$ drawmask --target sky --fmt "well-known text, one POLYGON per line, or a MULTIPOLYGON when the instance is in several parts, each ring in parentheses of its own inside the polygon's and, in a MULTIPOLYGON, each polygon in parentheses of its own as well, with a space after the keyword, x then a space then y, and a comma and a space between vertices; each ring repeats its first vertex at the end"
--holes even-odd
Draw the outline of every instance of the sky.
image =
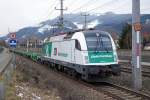
MULTIPOLYGON (((10 32, 18 31, 20 29, 24 27, 30 26, 34 26, 41 22, 46 20, 56 18, 54 17, 59 16, 59 11, 54 9, 56 7, 58 10, 60 7, 60 0, 0 0, 0 37, 6 35, 8 32, 8 28, 10 32)), ((64 13, 75 13, 88 12, 89 14, 98 13, 104 13, 110 11, 112 11, 116 13, 131 13, 132 5, 132 0, 64 0, 64 8, 68 8, 67 9, 64 13)), ((141 13, 150 13, 150 9, 149 4, 150 6, 150 0, 141 0, 141 13)))

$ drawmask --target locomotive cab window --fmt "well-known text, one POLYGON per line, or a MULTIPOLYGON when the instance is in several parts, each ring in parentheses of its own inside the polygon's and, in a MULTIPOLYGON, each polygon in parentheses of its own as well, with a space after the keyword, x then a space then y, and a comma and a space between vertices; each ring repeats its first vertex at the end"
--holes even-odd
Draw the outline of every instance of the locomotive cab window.
POLYGON ((75 40, 75 48, 79 50, 81 50, 81 46, 78 40, 75 40))
POLYGON ((85 33, 85 36, 87 45, 88 51, 112 51, 112 45, 111 40, 109 36, 103 32, 94 32, 92 33, 89 32, 85 33))

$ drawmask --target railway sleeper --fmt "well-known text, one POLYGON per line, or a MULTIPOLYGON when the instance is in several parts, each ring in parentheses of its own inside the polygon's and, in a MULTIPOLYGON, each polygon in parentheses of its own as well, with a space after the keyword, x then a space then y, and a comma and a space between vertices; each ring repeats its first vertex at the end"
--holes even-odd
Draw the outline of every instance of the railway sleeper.
POLYGON ((137 100, 142 100, 142 98, 141 97, 131 96, 127 96, 127 99, 130 100, 134 100, 132 99, 137 100))
POLYGON ((130 93, 121 92, 111 91, 111 93, 117 95, 126 100, 133 100, 135 98, 139 98, 134 100, 142 100, 141 99, 141 97, 137 97, 136 95, 128 94, 130 93))

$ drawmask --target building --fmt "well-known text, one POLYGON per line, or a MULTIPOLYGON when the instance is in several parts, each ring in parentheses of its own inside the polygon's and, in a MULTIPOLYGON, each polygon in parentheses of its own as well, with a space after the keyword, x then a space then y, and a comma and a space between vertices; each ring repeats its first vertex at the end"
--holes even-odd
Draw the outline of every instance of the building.
POLYGON ((43 42, 42 40, 36 37, 31 37, 27 39, 23 39, 22 41, 18 42, 18 48, 23 50, 30 51, 38 52, 41 51, 43 42))

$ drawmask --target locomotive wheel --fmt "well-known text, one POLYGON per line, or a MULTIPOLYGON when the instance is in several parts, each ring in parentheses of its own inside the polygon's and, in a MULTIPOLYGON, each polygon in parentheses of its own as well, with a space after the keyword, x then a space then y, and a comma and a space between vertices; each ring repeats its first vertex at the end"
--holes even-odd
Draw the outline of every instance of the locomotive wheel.
POLYGON ((77 71, 73 70, 72 73, 72 77, 78 80, 79 79, 82 77, 80 75, 77 71))
POLYGON ((62 65, 58 65, 57 67, 59 72, 60 70, 62 73, 63 69, 63 66, 62 65))

